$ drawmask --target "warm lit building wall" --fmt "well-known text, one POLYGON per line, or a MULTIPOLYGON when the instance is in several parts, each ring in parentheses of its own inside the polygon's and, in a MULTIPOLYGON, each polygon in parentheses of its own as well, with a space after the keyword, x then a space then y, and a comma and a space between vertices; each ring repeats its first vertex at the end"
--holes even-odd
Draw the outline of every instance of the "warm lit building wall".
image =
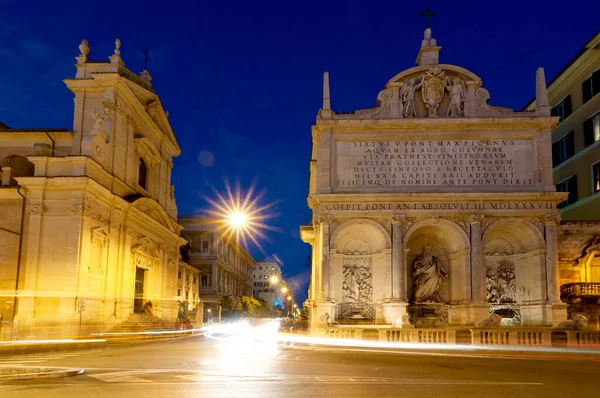
POLYGON ((242 295, 251 295, 252 291, 251 279, 254 260, 232 236, 224 237, 216 222, 210 218, 202 215, 181 215, 178 221, 183 226, 182 237, 188 241, 187 251, 189 258, 188 263, 199 270, 199 296, 201 300, 208 302, 217 302, 221 297, 226 296, 238 297, 242 295))
POLYGON ((18 265, 18 250, 21 227, 22 209, 23 200, 18 194, 16 188, 0 188, 0 316, 4 320, 11 320, 13 313, 14 296, 16 284, 16 277, 18 265))
MULTIPOLYGON (((73 129, 31 129, 11 128, 0 122, 0 154, 2 162, 2 180, 0 189, 1 245, 7 245, 0 259, 0 283, 14 291, 16 256, 19 239, 3 236, 19 230, 23 203, 17 193, 18 186, 25 197, 17 313, 15 318, 20 332, 28 336, 77 335, 80 317, 87 330, 104 330, 124 321, 134 313, 140 313, 145 302, 151 301, 157 317, 174 321, 178 310, 177 280, 179 249, 186 242, 179 236, 181 227, 176 221, 177 210, 170 180, 173 159, 180 151, 166 114, 150 83, 151 78, 146 71, 140 77, 125 68, 117 49, 107 62, 90 62, 86 53, 77 57, 76 77, 64 81, 75 97, 73 129)), ((8 300, 0 302, 4 314, 8 300)), ((189 293, 195 288, 192 280, 189 293)))
MULTIPOLYGON (((554 116, 558 116, 561 120, 552 133, 553 151, 553 175, 557 190, 569 192, 569 199, 561 205, 560 215, 563 220, 600 220, 600 32, 584 46, 581 51, 548 85, 549 102, 554 116)), ((534 106, 533 100, 526 109, 532 110, 534 106)))

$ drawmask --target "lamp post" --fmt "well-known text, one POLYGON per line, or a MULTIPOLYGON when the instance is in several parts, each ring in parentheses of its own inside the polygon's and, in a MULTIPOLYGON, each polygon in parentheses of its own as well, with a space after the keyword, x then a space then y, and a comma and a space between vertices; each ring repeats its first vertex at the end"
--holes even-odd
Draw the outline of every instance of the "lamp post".
POLYGON ((287 314, 289 318, 290 315, 290 309, 292 297, 291 295, 288 295, 287 298, 288 303, 287 308, 287 314))

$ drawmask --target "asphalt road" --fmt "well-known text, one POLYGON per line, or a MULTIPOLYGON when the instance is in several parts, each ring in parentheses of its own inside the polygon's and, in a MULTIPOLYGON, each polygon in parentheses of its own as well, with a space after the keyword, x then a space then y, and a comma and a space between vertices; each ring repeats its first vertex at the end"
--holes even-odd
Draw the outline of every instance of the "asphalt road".
POLYGON ((86 374, 67 378, 0 382, 0 397, 41 397, 45 398, 66 397, 341 397, 399 397, 403 396, 444 397, 474 396, 493 397, 529 396, 536 397, 596 397, 600 388, 600 356, 541 354, 514 354, 458 352, 422 351, 402 354, 352 353, 338 353, 281 348, 245 342, 240 344, 210 340, 203 335, 179 340, 155 342, 144 344, 113 346, 102 350, 5 356, 0 358, 0 364, 40 366, 83 367, 86 374))

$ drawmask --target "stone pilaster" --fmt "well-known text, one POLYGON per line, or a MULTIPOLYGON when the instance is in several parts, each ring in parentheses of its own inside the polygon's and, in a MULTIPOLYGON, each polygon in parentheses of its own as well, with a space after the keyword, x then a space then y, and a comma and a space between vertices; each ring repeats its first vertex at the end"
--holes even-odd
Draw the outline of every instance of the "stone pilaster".
POLYGON ((330 286, 330 270, 329 253, 330 230, 331 216, 317 216, 315 219, 316 245, 318 252, 318 260, 315 264, 316 267, 317 283, 315 292, 318 300, 322 300, 329 301, 331 297, 330 286))
POLYGON ((403 247, 403 229, 406 218, 404 215, 401 215, 392 217, 392 279, 392 299, 395 301, 402 301, 406 302, 406 271, 404 262, 403 247))
POLYGON ((482 223, 485 217, 481 214, 471 215, 469 219, 471 231, 470 235, 471 253, 470 251, 471 269, 471 301, 476 304, 481 304, 486 302, 485 267, 483 254, 482 233, 482 223))
POLYGON ((544 217, 544 223, 546 246, 546 277, 547 297, 549 303, 559 303, 559 278, 558 255, 557 232, 557 225, 560 221, 560 216, 556 215, 549 215, 544 217))

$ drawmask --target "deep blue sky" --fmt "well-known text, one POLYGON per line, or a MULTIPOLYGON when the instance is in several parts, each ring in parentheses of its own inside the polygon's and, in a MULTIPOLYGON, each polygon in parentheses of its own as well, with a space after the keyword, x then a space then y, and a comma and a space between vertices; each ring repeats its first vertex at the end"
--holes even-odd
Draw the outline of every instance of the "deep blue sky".
MULTIPOLYGON (((307 262, 310 247, 299 240, 299 225, 309 219, 306 201, 312 125, 321 103, 322 74, 326 69, 331 75, 332 109, 342 112, 374 106, 376 96, 390 77, 414 65, 425 23, 418 15, 427 3, 439 15, 432 19, 433 35, 442 47, 440 62, 460 65, 481 76, 494 104, 521 109, 534 95, 536 67, 544 66, 549 81, 599 29, 600 1, 545 2, 531 1, 326 1, 281 0, 277 1, 135 1, 109 2, 0 0, 0 120, 12 127, 72 127, 72 96, 61 80, 74 75, 79 42, 85 38, 90 42, 92 60, 103 60, 113 53, 115 37, 122 41, 121 53, 127 67, 136 72, 143 70, 142 48, 150 48, 152 82, 166 109, 183 153, 176 159, 173 178, 180 213, 190 212, 206 207, 199 193, 209 193, 207 182, 222 190, 224 176, 247 187, 258 176, 257 188, 267 190, 264 202, 278 201, 271 224, 283 232, 269 233, 270 241, 262 241, 267 255, 275 254, 284 262, 283 274, 298 284, 296 300, 305 299, 310 267, 307 262), (214 156, 213 163, 198 160, 202 152, 204 159, 214 156)), ((250 248, 256 259, 264 257, 258 249, 250 248)))

